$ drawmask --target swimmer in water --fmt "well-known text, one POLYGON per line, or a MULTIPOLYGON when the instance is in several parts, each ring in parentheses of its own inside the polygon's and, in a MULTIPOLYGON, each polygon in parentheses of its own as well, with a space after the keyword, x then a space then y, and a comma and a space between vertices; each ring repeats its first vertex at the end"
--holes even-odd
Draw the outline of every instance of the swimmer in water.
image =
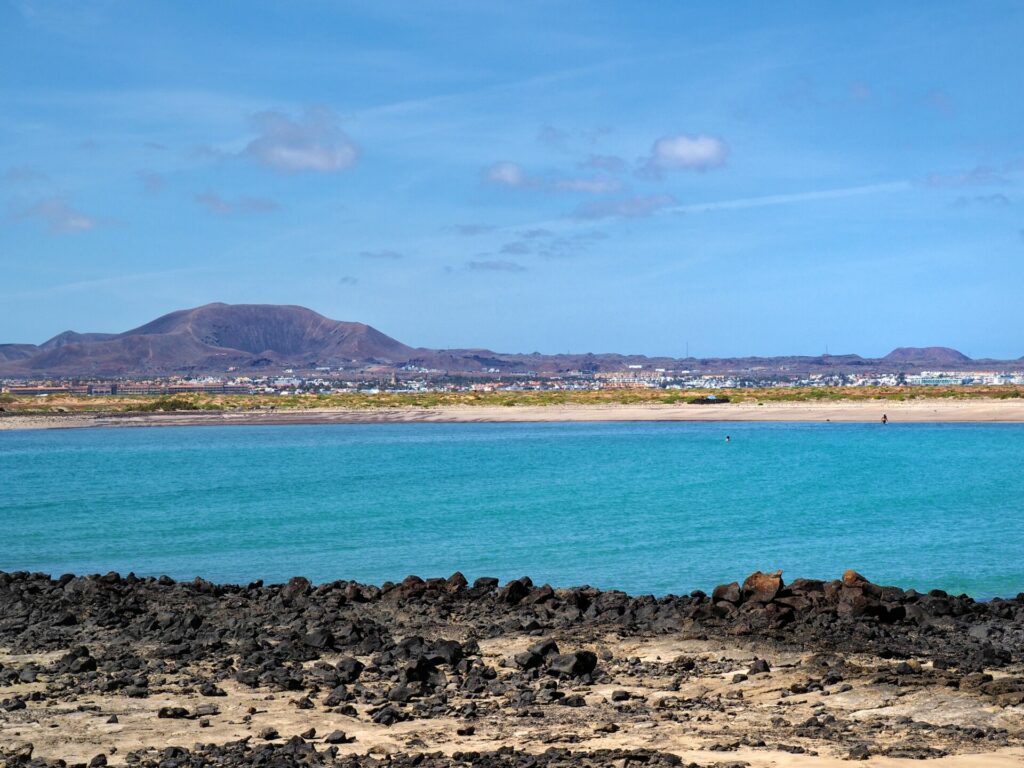
POLYGON ((731 443, 731 438, 728 434, 725 438, 725 442, 729 443, 730 441, 731 443))
POLYGON ((886 414, 883 414, 882 419, 881 417, 881 422, 883 425, 888 423, 888 418, 886 414))

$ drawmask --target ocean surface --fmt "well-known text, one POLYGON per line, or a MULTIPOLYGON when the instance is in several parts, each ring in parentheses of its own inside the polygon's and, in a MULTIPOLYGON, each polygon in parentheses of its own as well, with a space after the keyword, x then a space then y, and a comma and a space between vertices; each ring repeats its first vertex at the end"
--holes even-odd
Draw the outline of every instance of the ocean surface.
POLYGON ((990 597, 1024 592, 1024 425, 554 423, 550 424, 443 424, 97 429, 0 432, 0 569, 85 573, 119 572, 236 582, 279 581, 301 573, 316 582, 346 578, 375 583, 416 575, 514 578, 523 575, 557 586, 586 584, 636 593, 683 593, 740 578, 757 569, 784 569, 784 577, 836 578, 849 567, 878 582, 990 597))

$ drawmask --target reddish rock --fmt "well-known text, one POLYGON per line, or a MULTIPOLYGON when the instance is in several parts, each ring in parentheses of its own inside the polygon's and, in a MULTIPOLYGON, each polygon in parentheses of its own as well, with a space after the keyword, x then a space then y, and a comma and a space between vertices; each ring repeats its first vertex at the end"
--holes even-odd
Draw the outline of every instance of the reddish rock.
POLYGON ((774 599, 783 588, 782 571, 767 573, 758 571, 747 577, 742 586, 748 600, 763 603, 767 603, 774 599))
POLYGON ((848 587, 863 587, 870 583, 866 578, 854 570, 850 569, 845 571, 842 578, 843 584, 848 587))

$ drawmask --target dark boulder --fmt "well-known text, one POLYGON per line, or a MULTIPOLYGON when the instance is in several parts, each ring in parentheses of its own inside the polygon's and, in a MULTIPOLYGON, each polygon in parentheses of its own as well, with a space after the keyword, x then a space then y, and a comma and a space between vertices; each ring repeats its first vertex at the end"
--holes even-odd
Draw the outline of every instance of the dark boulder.
POLYGON ((716 586, 712 593, 712 602, 726 602, 736 604, 740 602, 741 596, 740 585, 736 582, 730 582, 732 583, 716 586))
POLYGON ((587 651, 576 651, 578 652, 554 655, 550 658, 548 669, 553 674, 569 677, 579 677, 592 673, 597 667, 597 656, 593 652, 587 651))

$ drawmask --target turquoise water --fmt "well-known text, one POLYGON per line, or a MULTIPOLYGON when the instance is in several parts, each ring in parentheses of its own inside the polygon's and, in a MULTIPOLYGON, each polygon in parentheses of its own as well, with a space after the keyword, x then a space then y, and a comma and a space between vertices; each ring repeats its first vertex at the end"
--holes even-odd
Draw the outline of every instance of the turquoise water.
POLYGON ((83 573, 117 571, 188 578, 199 575, 218 581, 282 580, 300 573, 318 582, 342 578, 378 583, 411 574, 519 577, 560 585, 588 584, 638 593, 686 592, 739 578, 756 569, 784 569, 786 576, 834 578, 851 566, 876 581, 990 597, 1024 591, 1024 427, 1015 425, 591 424, 444 424, 165 428, 0 432, 0 569, 83 573))

